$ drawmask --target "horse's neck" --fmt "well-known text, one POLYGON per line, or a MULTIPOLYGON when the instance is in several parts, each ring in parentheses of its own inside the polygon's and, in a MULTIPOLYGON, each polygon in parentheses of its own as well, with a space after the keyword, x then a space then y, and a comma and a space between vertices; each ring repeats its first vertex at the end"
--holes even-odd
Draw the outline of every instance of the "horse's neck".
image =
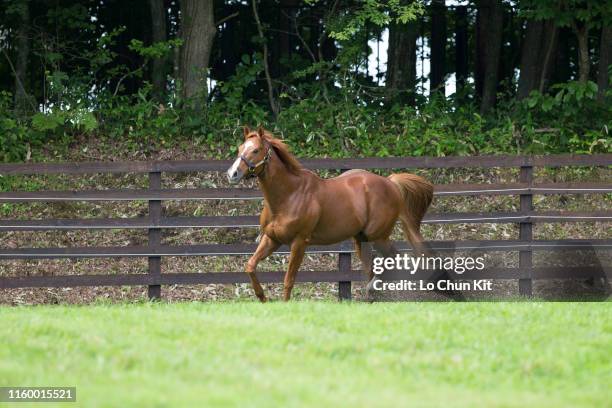
POLYGON ((298 189, 303 181, 301 177, 290 172, 281 161, 277 154, 273 152, 265 170, 262 175, 258 177, 259 183, 265 199, 269 206, 273 214, 276 213, 285 206, 286 201, 292 193, 298 189))

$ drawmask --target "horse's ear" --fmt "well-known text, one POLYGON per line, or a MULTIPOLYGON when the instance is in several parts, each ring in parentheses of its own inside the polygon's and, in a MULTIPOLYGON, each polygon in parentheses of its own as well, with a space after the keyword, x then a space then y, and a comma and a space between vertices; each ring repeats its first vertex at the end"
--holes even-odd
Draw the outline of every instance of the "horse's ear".
POLYGON ((257 131, 258 135, 262 138, 264 137, 265 131, 264 127, 260 125, 259 124, 257 131))
POLYGON ((250 128, 246 125, 243 128, 244 138, 246 139, 251 132, 250 128))

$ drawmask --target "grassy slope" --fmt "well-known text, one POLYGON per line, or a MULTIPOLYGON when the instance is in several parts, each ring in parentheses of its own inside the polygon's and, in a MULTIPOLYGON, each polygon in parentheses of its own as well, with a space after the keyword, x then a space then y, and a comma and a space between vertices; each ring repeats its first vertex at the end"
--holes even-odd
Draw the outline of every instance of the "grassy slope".
POLYGON ((0 385, 77 385, 79 406, 300 406, 407 406, 548 406, 605 406, 610 403, 609 382, 612 367, 610 349, 612 342, 612 303, 434 303, 342 304, 322 302, 267 303, 220 303, 126 304, 79 307, 59 306, 0 308, 0 385))

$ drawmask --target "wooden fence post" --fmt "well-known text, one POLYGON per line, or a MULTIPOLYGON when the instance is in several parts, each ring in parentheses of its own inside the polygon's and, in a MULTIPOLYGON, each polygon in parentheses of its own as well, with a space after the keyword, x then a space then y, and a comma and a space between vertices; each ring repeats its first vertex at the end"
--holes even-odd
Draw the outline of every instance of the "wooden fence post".
MULTIPOLYGON (((340 274, 350 274, 351 268, 351 252, 340 252, 338 259, 338 266, 340 274)), ((338 296, 340 301, 347 300, 351 300, 351 287, 352 289, 351 281, 338 281, 338 296)))
MULTIPOLYGON (((532 296, 532 251, 531 248, 519 251, 519 268, 521 276, 519 280, 519 294, 523 296, 532 296)), ((533 236, 532 224, 530 220, 527 222, 521 222, 519 226, 519 239, 522 241, 532 242, 533 236)), ((524 214, 533 210, 533 197, 531 192, 520 195, 520 211, 524 214)), ((533 180, 533 166, 529 165, 523 165, 520 170, 520 182, 527 183, 531 187, 533 180)))
MULTIPOLYGON (((343 274, 344 273, 349 274, 351 270, 351 252, 339 252, 338 257, 338 268, 340 273, 343 274)), ((338 297, 340 301, 347 300, 351 300, 351 290, 352 286, 351 281, 338 281, 338 297)), ((341 169, 340 172, 341 174, 347 171, 347 169, 341 169)))
MULTIPOLYGON (((159 225, 161 218, 162 208, 160 200, 149 200, 148 204, 149 220, 150 224, 159 225)), ((161 274, 161 256, 148 256, 148 275, 154 278, 158 278, 161 274)), ((161 244, 161 228, 148 228, 148 244, 150 248, 161 244)), ((161 172, 149 172, 149 189, 161 189, 161 172)), ((150 300, 156 300, 161 298, 161 286, 158 284, 148 286, 148 296, 150 300)))

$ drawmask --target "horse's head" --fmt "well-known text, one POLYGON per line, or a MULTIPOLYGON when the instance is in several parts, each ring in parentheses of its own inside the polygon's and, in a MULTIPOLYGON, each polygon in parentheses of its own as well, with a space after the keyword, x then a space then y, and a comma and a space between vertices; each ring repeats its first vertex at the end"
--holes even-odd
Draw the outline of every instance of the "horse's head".
POLYGON ((261 126, 255 131, 246 126, 244 128, 244 141, 239 147, 238 152, 238 156, 227 172, 228 181, 233 184, 238 183, 242 178, 256 176, 262 172, 270 156, 270 149, 267 145, 264 139, 264 130, 261 126))

